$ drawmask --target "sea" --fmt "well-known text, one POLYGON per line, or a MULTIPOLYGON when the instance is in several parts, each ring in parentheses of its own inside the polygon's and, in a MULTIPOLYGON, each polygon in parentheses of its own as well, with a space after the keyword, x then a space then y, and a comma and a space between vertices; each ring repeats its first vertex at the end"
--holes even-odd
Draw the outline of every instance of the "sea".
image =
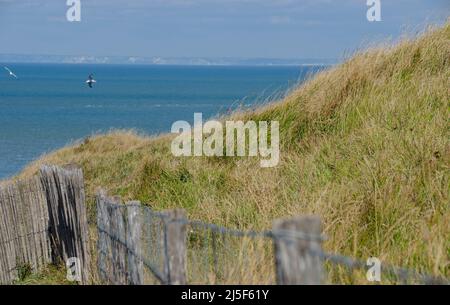
POLYGON ((47 153, 94 134, 104 133, 116 129, 134 129, 141 133, 151 135, 170 132, 172 123, 179 120, 193 121, 194 112, 202 112, 205 119, 228 113, 238 108, 249 108, 281 98, 291 89, 324 67, 320 66, 181 66, 159 65, 29 64, 4 64, 17 75, 17 79, 10 76, 6 70, 0 67, 0 179, 5 179, 15 175, 29 163, 47 153), (85 82, 90 73, 97 80, 92 89, 85 82))

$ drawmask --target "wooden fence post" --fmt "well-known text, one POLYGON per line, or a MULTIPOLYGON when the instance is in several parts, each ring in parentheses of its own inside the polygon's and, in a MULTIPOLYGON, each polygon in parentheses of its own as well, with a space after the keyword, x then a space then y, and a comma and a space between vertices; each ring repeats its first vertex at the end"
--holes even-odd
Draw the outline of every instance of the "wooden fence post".
POLYGON ((110 230, 111 262, 111 273, 110 277, 113 279, 112 284, 117 285, 124 285, 128 283, 127 254, 128 253, 126 241, 126 225, 127 207, 122 202, 121 196, 114 196, 109 199, 110 205, 108 205, 108 209, 110 222, 110 230))
POLYGON ((186 247, 187 227, 187 220, 185 210, 176 209, 168 211, 164 212, 167 216, 164 220, 165 228, 165 232, 166 262, 167 284, 174 285, 181 285, 186 284, 186 269, 187 251, 186 247))
POLYGON ((128 251, 129 251, 127 256, 128 260, 129 283, 135 285, 142 285, 144 278, 143 273, 142 248, 141 235, 142 237, 142 218, 141 203, 138 201, 127 202, 127 234, 126 239, 128 251))
POLYGON ((50 238, 52 242, 53 255, 55 260, 61 259, 66 262, 73 257, 79 259, 81 264, 81 284, 87 284, 91 282, 90 263, 89 231, 86 208, 83 173, 81 169, 72 165, 65 169, 54 166, 42 166, 40 170, 40 177, 43 189, 45 190, 49 218, 50 238))
POLYGON ((275 253, 275 262, 276 268, 277 284, 282 285, 294 285, 298 284, 303 285, 318 284, 322 284, 323 271, 323 261, 321 257, 315 254, 321 253, 322 250, 321 241, 322 226, 320 217, 314 216, 301 216, 288 219, 278 219, 274 221, 273 226, 275 253))
POLYGON ((107 194, 105 190, 99 189, 96 193, 97 215, 97 232, 98 236, 97 243, 97 262, 98 274, 99 278, 103 283, 107 283, 109 279, 108 277, 109 273, 109 256, 108 237, 107 232, 109 232, 109 223, 107 207, 106 202, 107 198, 107 194))

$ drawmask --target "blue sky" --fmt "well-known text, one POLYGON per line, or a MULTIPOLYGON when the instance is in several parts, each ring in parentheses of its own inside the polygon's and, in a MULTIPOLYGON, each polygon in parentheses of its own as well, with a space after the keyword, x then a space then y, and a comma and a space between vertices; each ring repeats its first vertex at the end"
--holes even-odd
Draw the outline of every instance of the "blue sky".
POLYGON ((377 42, 397 38, 403 33, 412 33, 430 23, 443 23, 450 15, 450 0, 381 0, 383 21, 371 23, 366 20, 367 0, 155 0, 82 0, 81 22, 69 23, 66 19, 66 0, 0 0, 0 54, 43 54, 66 55, 119 56, 209 57, 286 58, 339 58, 344 54, 377 42))

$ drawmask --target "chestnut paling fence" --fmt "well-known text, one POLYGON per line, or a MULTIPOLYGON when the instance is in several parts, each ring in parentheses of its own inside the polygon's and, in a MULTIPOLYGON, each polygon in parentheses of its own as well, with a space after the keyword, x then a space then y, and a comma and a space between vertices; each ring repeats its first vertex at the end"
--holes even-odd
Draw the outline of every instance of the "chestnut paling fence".
MULTIPOLYGON (((327 253, 321 248, 325 237, 322 233, 320 216, 302 216, 275 220, 271 229, 266 231, 247 231, 235 230, 199 221, 189 220, 183 210, 155 211, 137 201, 123 203, 119 197, 110 197, 101 189, 95 197, 97 208, 97 240, 89 240, 83 179, 81 170, 73 166, 62 168, 44 165, 37 176, 31 179, 0 186, 0 284, 11 283, 19 278, 25 265, 34 271, 41 271, 47 264, 65 262, 70 258, 77 258, 80 265, 78 271, 81 276, 78 280, 83 284, 101 283, 108 284, 303 284, 352 283, 356 272, 360 279, 364 278, 369 267, 363 261, 340 255, 327 253), (90 244, 97 242, 97 255, 91 259, 90 244), (96 261, 97 268, 90 268, 92 261, 96 261)), ((382 283, 413 284, 448 284, 449 280, 418 273, 413 270, 391 266, 383 263, 381 267, 382 283)))
POLYGON ((80 277, 81 283, 88 283, 90 274, 90 258, 84 187, 82 171, 74 167, 59 168, 54 166, 43 166, 38 175, 28 180, 19 181, 5 185, 0 185, 0 284, 9 284, 20 278, 22 273, 28 270, 38 272, 51 263, 65 262, 70 258, 75 257, 79 259, 81 272, 80 277))
MULTIPOLYGON (((104 191, 99 191, 96 197, 97 208, 98 244, 98 270, 101 282, 113 284, 314 284, 341 283, 344 273, 345 283, 351 283, 355 272, 365 279, 370 267, 363 261, 344 256, 323 251, 322 246, 324 239, 320 217, 314 216, 302 216, 275 220, 272 229, 267 231, 247 231, 233 230, 212 224, 187 219, 185 211, 179 209, 157 212, 137 201, 122 203, 119 197, 108 197, 104 191), (337 273, 334 268, 346 269, 337 273)), ((413 270, 391 266, 383 263, 379 268, 384 283, 407 284, 448 284, 449 280, 419 273, 413 270)))

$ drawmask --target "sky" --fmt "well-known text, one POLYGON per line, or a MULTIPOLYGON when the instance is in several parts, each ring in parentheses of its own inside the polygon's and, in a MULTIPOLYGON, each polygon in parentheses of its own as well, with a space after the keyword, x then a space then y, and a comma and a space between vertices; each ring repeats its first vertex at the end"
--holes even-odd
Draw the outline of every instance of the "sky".
POLYGON ((381 0, 381 22, 369 22, 366 17, 368 7, 365 0, 132 0, 81 0, 81 22, 67 22, 66 15, 68 7, 65 0, 0 0, 0 54, 86 55, 93 56, 231 57, 242 58, 339 58, 358 49, 387 40, 394 40, 402 35, 414 33, 422 29, 428 24, 442 24, 450 15, 450 0, 381 0))

